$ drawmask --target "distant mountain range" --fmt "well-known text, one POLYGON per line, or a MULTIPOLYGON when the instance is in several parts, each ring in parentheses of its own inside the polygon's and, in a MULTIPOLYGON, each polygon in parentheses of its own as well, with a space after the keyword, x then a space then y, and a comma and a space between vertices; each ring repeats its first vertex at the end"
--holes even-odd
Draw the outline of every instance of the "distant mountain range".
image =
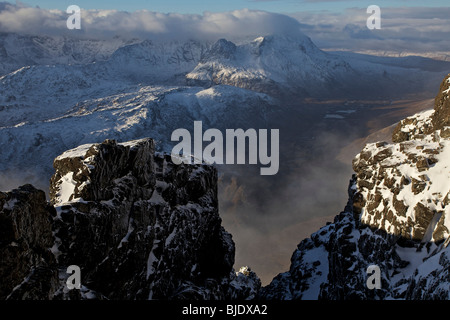
MULTIPOLYGON (((425 84, 423 71, 429 72, 446 69, 447 62, 428 59, 414 60, 414 64, 405 62, 406 58, 377 59, 372 56, 357 56, 340 52, 328 53, 321 50, 305 34, 289 35, 269 35, 234 43, 222 38, 215 42, 190 40, 182 41, 159 41, 116 38, 108 40, 90 40, 65 37, 34 36, 5 33, 0 35, 0 74, 5 75, 24 67, 39 66, 38 73, 42 73, 42 77, 48 77, 47 73, 58 73, 73 72, 75 77, 82 72, 81 76, 92 88, 97 84, 93 80, 102 81, 125 80, 134 84, 196 85, 205 86, 224 84, 272 94, 287 92, 308 97, 328 97, 345 96, 349 97, 375 96, 374 87, 386 94, 386 90, 394 84, 403 85, 401 89, 393 90, 388 94, 412 92, 425 84), (57 71, 49 66, 68 66, 67 71, 57 71), (408 81, 408 87, 401 84, 406 77, 408 81), (412 68, 422 72, 419 76, 412 68), (430 71, 429 64, 434 64, 434 68, 430 71)), ((44 85, 53 85, 59 79, 51 78, 44 85)), ((446 74, 439 73, 441 78, 446 74)))
POLYGON ((215 42, 187 40, 183 42, 177 41, 125 40, 118 37, 111 40, 92 40, 50 36, 35 36, 4 33, 0 35, 0 104, 0 146, 4 147, 0 157, 0 170, 4 171, 25 166, 48 176, 52 169, 47 165, 58 153, 81 144, 102 141, 107 138, 127 140, 150 136, 156 139, 158 150, 168 150, 171 131, 180 127, 190 129, 194 120, 203 120, 205 127, 258 127, 271 119, 271 115, 282 109, 282 100, 313 98, 318 99, 342 98, 349 99, 389 98, 426 91, 436 78, 442 78, 443 73, 423 68, 430 60, 424 59, 414 68, 400 60, 386 60, 361 57, 357 58, 323 52, 305 35, 270 35, 234 43, 221 38, 215 42))

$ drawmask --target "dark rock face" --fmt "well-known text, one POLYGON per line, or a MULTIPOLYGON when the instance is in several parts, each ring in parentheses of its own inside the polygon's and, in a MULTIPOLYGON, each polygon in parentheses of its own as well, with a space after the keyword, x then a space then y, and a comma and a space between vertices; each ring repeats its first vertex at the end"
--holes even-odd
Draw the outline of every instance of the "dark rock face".
POLYGON ((132 193, 133 197, 147 198, 153 190, 155 183, 154 163, 153 162, 154 146, 152 140, 147 140, 139 142, 136 146, 131 147, 118 144, 113 140, 106 140, 103 144, 90 146, 84 154, 84 147, 79 150, 79 154, 66 156, 64 154, 56 158, 54 162, 55 173, 51 180, 50 193, 52 203, 58 203, 58 194, 61 178, 69 174, 72 174, 72 179, 76 184, 72 194, 74 199, 81 198, 86 201, 99 201, 113 199, 116 187, 115 180, 128 176, 130 180, 126 185, 127 189, 122 191, 132 193))
POLYGON ((389 277, 390 269, 402 266, 406 263, 401 260, 392 248, 396 238, 380 231, 375 235, 370 228, 361 224, 352 204, 357 194, 355 190, 356 176, 350 181, 349 194, 349 201, 344 211, 335 217, 334 221, 316 232, 299 244, 291 259, 291 266, 289 271, 279 275, 267 286, 260 290, 261 299, 278 300, 311 300, 322 299, 326 300, 369 299, 383 299, 388 296, 390 290, 389 277), (379 265, 381 272, 382 290, 371 290, 366 286, 367 268, 371 265, 379 265))
POLYGON ((44 192, 36 189, 30 185, 26 185, 6 193, 0 192, 0 255, 1 259, 0 268, 0 299, 10 298, 15 299, 49 299, 56 290, 58 281, 54 256, 49 249, 53 246, 52 225, 52 218, 57 215, 55 209, 47 203, 44 192))
MULTIPOLYGON (((174 165, 169 155, 155 154, 153 139, 144 139, 125 143, 108 140, 101 144, 85 145, 66 152, 55 159, 54 166, 56 171, 51 180, 50 194, 53 207, 45 201, 45 194, 41 191, 33 191, 34 198, 17 202, 13 209, 23 202, 25 208, 32 208, 33 212, 19 211, 14 216, 7 212, 10 205, 3 206, 1 226, 5 231, 2 241, 5 245, 5 252, 12 251, 15 255, 0 264, 0 272, 8 273, 12 264, 17 270, 2 293, 1 298, 20 299, 25 295, 53 299, 242 299, 254 297, 260 286, 260 281, 252 271, 234 273, 234 244, 231 236, 221 225, 217 202, 217 173, 214 167, 207 165, 174 165), (81 290, 68 291, 65 282, 69 275, 65 272, 70 265, 78 265, 81 270, 81 290), (10 294, 17 281, 29 274, 31 280, 39 281, 42 285, 27 285, 24 295, 10 294), (28 246, 35 248, 49 262, 28 266, 20 260, 40 260, 36 253, 29 254, 28 246), (22 237, 27 240, 20 251, 10 244, 22 237), (21 221, 20 228, 23 235, 13 233, 14 219, 21 221), (32 223, 39 228, 32 230, 30 218, 39 213, 39 217, 32 223)), ((11 203, 13 195, 0 194, 0 202, 11 203)))
POLYGON ((439 299, 444 300, 448 300, 449 289, 448 284, 450 277, 450 255, 448 250, 447 250, 435 256, 434 256, 430 262, 438 266, 434 271, 427 275, 423 276, 416 274, 412 278, 405 296, 406 299, 415 300, 435 300, 439 299))
POLYGON ((450 101, 449 97, 450 83, 450 75, 448 75, 441 84, 439 92, 435 100, 435 106, 434 110, 435 110, 434 114, 432 118, 433 130, 440 130, 450 126, 450 101))
POLYGON ((237 46, 232 42, 225 39, 219 39, 211 48, 205 55, 201 61, 201 62, 205 61, 219 57, 221 58, 230 59, 234 58, 234 56, 236 52, 237 46))

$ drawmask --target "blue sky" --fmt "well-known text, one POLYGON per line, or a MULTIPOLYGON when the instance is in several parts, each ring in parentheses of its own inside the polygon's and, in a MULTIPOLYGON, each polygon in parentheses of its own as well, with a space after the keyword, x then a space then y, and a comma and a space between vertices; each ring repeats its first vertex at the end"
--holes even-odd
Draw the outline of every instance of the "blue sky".
POLYGON ((375 4, 381 7, 449 7, 449 0, 430 0, 426 1, 416 0, 372 0, 368 1, 364 0, 227 0, 223 1, 211 0, 153 0, 149 1, 143 0, 98 0, 94 1, 90 0, 24 0, 23 3, 33 6, 38 6, 45 9, 58 9, 63 10, 70 5, 75 4, 85 9, 114 9, 124 11, 134 11, 142 9, 159 12, 167 13, 171 12, 180 13, 202 13, 205 11, 220 12, 248 8, 280 13, 289 13, 309 11, 318 11, 325 10, 335 12, 339 12, 347 8, 359 7, 360 8, 366 8, 370 5, 375 4))

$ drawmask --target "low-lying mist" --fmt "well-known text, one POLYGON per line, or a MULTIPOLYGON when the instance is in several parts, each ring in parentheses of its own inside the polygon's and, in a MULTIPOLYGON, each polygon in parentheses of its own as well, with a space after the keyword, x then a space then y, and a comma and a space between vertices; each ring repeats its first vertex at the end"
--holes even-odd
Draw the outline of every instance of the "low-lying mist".
POLYGON ((348 200, 348 186, 353 173, 351 160, 363 147, 361 140, 365 143, 376 141, 380 138, 390 140, 389 130, 379 131, 384 134, 372 134, 414 113, 431 108, 430 100, 418 101, 417 100, 393 102, 371 101, 350 103, 346 102, 324 102, 316 104, 289 105, 271 126, 280 128, 280 170, 276 176, 260 176, 258 170, 249 166, 225 166, 219 167, 221 178, 219 186, 219 203, 224 226, 231 233, 236 244, 236 256, 235 269, 247 265, 252 268, 266 285, 279 273, 289 270, 290 259, 298 243, 329 222, 343 210, 348 200))
POLYGON ((11 169, 11 170, 0 172, 0 191, 4 192, 12 190, 17 188, 25 184, 31 184, 35 187, 42 190, 46 193, 48 199, 49 179, 43 178, 41 175, 31 171, 15 169, 11 169))
POLYGON ((335 159, 338 153, 357 136, 357 129, 342 125, 341 131, 335 131, 339 126, 339 120, 333 119, 323 120, 323 110, 317 110, 315 120, 298 118, 295 126, 284 126, 280 131, 280 172, 274 176, 260 176, 258 170, 249 166, 219 166, 221 177, 219 188, 219 196, 220 212, 225 228, 231 233, 236 244, 236 269, 246 264, 258 274, 265 286, 276 274, 288 270, 291 256, 298 243, 332 219, 344 208, 347 201, 347 190, 352 171, 350 162, 345 164, 335 159))
MULTIPOLYGON (((267 129, 280 129, 279 173, 272 176, 260 176, 260 165, 218 165, 219 175, 219 208, 225 229, 232 234, 236 247, 235 270, 244 265, 251 267, 262 280, 263 285, 267 285, 277 274, 288 270, 291 256, 297 244, 330 221, 344 209, 347 201, 348 184, 352 174, 351 159, 357 154, 342 154, 356 148, 345 148, 352 142, 365 137, 370 133, 368 124, 371 120, 370 131, 375 130, 372 120, 377 119, 376 125, 381 127, 386 124, 380 120, 385 115, 389 115, 388 121, 395 121, 391 114, 395 107, 381 108, 379 104, 334 102, 330 103, 306 104, 300 101, 298 105, 286 105, 269 121, 267 129)), ((31 167, 0 172, 0 191, 6 191, 30 183, 48 193, 50 176, 46 177, 34 173, 31 167)), ((403 118, 401 111, 396 117, 403 118)))

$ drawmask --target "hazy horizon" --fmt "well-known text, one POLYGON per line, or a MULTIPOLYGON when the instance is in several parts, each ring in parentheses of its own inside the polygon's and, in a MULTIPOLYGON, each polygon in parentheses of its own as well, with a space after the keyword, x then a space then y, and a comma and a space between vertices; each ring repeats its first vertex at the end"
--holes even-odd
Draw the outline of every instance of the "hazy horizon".
POLYGON ((370 16, 366 9, 372 3, 365 1, 319 1, 307 0, 299 2, 297 6, 290 6, 290 1, 246 1, 242 0, 228 2, 220 6, 214 3, 194 2, 191 6, 196 9, 189 13, 184 11, 180 1, 152 2, 152 5, 144 5, 142 1, 128 1, 126 5, 109 1, 99 2, 78 1, 78 5, 81 9, 82 30, 67 30, 66 25, 67 14, 65 9, 72 3, 51 1, 7 2, 0 2, 0 32, 9 32, 71 36, 109 39, 115 36, 146 38, 169 38, 182 39, 193 38, 215 40, 223 37, 233 39, 239 37, 263 35, 297 29, 311 38, 322 49, 344 49, 352 51, 409 52, 418 54, 431 52, 448 53, 450 46, 450 8, 442 1, 429 1, 425 3, 418 1, 385 1, 378 1, 381 12, 381 29, 369 30, 365 23, 370 16))

